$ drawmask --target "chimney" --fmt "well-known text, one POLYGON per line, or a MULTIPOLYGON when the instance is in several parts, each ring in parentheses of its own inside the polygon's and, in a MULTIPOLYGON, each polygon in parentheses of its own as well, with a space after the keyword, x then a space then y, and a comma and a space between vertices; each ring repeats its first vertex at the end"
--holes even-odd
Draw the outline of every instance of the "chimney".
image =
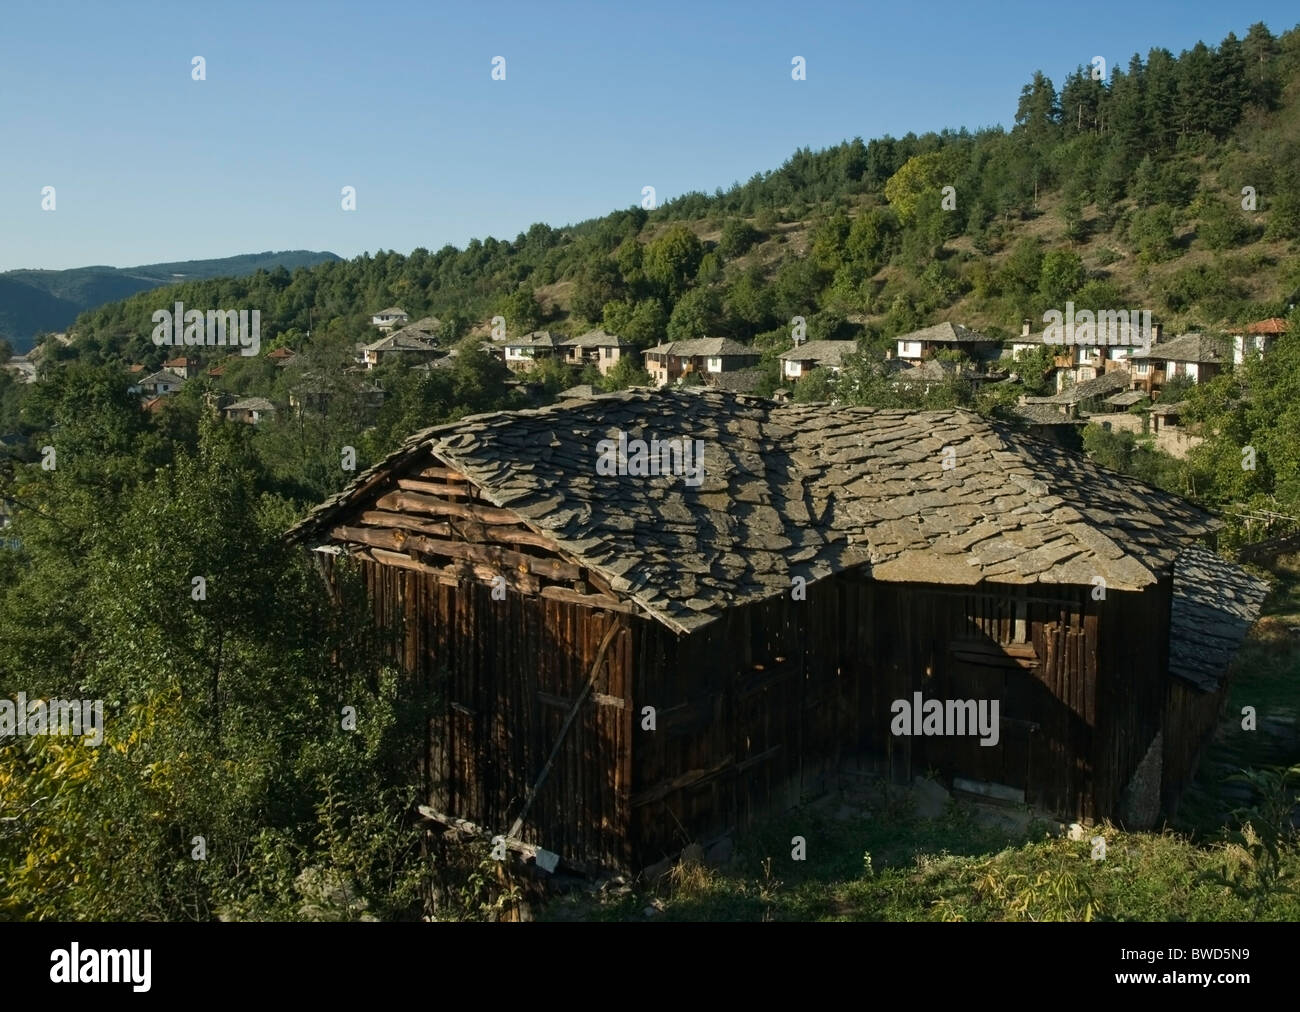
POLYGON ((1030 336, 1032 322, 1029 318, 1022 319, 1021 337, 1026 337, 1030 336))
POLYGON ((1160 341, 1162 334, 1162 324, 1158 323, 1153 323, 1151 328, 1152 334, 1152 342, 1155 343, 1160 341))

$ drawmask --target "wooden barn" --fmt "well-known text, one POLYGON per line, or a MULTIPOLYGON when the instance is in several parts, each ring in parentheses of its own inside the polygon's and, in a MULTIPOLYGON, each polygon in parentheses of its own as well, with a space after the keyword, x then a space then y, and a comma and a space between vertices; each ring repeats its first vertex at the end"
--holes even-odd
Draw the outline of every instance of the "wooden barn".
POLYGON ((307 516, 290 534, 335 565, 360 565, 380 624, 399 627, 405 666, 438 702, 427 743, 428 808, 588 867, 635 869, 816 794, 843 765, 871 763, 901 781, 934 769, 963 789, 1026 802, 1071 818, 1115 817, 1143 827, 1176 799, 1223 704, 1223 673, 1260 604, 1261 586, 1196 543, 1212 536, 1217 523, 1199 508, 967 410, 907 411, 776 403, 725 392, 665 389, 568 400, 542 409, 477 416, 424 431, 307 516), (901 733, 894 717, 898 701, 997 701, 995 736, 943 724, 943 733, 901 733))

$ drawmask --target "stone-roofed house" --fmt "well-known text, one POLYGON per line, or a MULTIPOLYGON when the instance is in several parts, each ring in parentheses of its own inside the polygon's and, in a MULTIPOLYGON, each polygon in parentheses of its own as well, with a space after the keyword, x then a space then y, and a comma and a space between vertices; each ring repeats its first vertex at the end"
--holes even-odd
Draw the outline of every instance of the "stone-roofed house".
POLYGON ((233 422, 240 422, 250 424, 257 424, 268 418, 274 417, 276 410, 275 406, 267 399, 259 397, 251 397, 235 401, 221 409, 226 419, 233 422))
POLYGON ((146 397, 161 397, 177 392, 186 384, 187 380, 173 372, 165 369, 154 372, 145 378, 134 381, 128 391, 135 393, 139 393, 146 397))
POLYGON ((1017 421, 1024 426, 1027 432, 1034 437, 1052 442, 1067 449, 1078 452, 1082 450, 1081 430, 1087 424, 1086 420, 1066 415, 1060 412, 1056 406, 1040 403, 1018 405, 1011 410, 1017 421))
POLYGON ((1066 417, 1078 417, 1081 413, 1110 410, 1110 405, 1106 403, 1110 396, 1129 389, 1130 377, 1126 370, 1115 370, 1075 384, 1047 397, 1023 397, 1024 404, 1050 406, 1066 417))
POLYGON ((1023 320, 1020 335, 1010 340, 1010 352, 1013 359, 1030 349, 1046 346, 1052 348, 1054 381, 1058 392, 1116 370, 1126 370, 1131 368, 1130 358, 1133 354, 1150 347, 1152 342, 1159 341, 1162 327, 1160 323, 1153 323, 1148 331, 1139 324, 1131 323, 1128 318, 1115 322, 1113 333, 1109 328, 1103 337, 1088 343, 1065 344, 1047 341, 1045 331, 1031 332, 1031 320, 1023 320))
POLYGON ((364 362, 367 369, 375 368, 388 358, 395 357, 415 363, 428 361, 444 354, 437 342, 426 333, 405 327, 365 346, 364 353, 364 362))
POLYGON ((388 331, 396 327, 405 326, 409 320, 409 315, 402 308, 393 306, 382 310, 372 315, 372 324, 383 331, 388 331))
POLYGON ((961 350, 972 358, 1000 347, 1000 341, 988 337, 962 325, 949 322, 944 322, 918 330, 899 336, 896 340, 896 353, 899 360, 920 361, 929 357, 939 350, 961 350))
POLYGON ((701 338, 689 340, 669 342, 652 347, 643 353, 645 366, 656 386, 663 386, 693 374, 708 383, 720 375, 752 367, 759 363, 760 353, 752 347, 728 338, 701 338))
POLYGON ((424 430, 309 513, 288 536, 318 551, 328 580, 339 565, 360 571, 378 615, 403 616, 404 660, 419 684, 438 687, 427 758, 428 818, 491 827, 527 853, 543 847, 575 867, 641 868, 681 849, 681 839, 709 839, 829 787, 849 760, 904 782, 932 768, 951 785, 999 794, 1071 818, 1125 817, 1132 827, 1156 822, 1162 788, 1175 792, 1191 773, 1197 726, 1216 701, 1204 692, 1171 702, 1171 611, 1184 553, 1215 532, 1220 522, 1196 506, 996 421, 963 410, 913 411, 774 402, 702 388, 668 388, 566 400, 541 409, 480 415, 424 430), (948 735, 922 734, 922 697, 962 724, 948 735), (984 734, 966 722, 965 701, 999 701, 984 734), (900 723, 898 701, 918 714, 900 723))
POLYGON ((596 329, 575 337, 560 340, 559 347, 563 349, 566 363, 580 367, 587 364, 594 365, 602 375, 606 375, 623 356, 636 350, 633 343, 623 338, 609 334, 602 329, 596 329))
POLYGON ((1196 383, 1208 381, 1221 372, 1231 355, 1231 344, 1224 338, 1198 333, 1189 333, 1174 338, 1167 342, 1156 342, 1147 352, 1137 351, 1131 355, 1133 388, 1143 390, 1149 394, 1156 394, 1165 383, 1177 376, 1184 376, 1196 383))
POLYGON ((1007 372, 988 368, 989 363, 943 361, 934 357, 917 362, 897 359, 887 359, 881 366, 892 386, 926 394, 930 389, 959 379, 975 389, 987 382, 1007 378, 1007 372))
POLYGON ((539 359, 554 357, 562 340, 548 331, 538 330, 517 338, 508 338, 504 344, 504 363, 513 371, 530 371, 539 359))
POLYGON ((427 316, 407 325, 413 330, 421 332, 435 338, 439 336, 442 328, 442 321, 433 316, 427 316))
POLYGON ((1144 391, 1136 390, 1126 390, 1105 398, 1105 403, 1119 409, 1127 409, 1148 399, 1144 391))
POLYGON ((800 343, 788 350, 779 354, 778 358, 781 363, 781 375, 783 379, 795 382, 808 373, 820 367, 833 374, 838 373, 843 366, 845 356, 857 351, 857 342, 850 340, 814 340, 800 343))

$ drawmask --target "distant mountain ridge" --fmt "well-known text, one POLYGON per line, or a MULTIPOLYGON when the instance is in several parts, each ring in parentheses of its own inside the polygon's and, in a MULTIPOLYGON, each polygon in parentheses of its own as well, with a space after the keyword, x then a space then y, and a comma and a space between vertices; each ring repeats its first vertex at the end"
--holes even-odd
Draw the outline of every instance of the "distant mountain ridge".
POLYGON ((0 273, 0 337, 7 338, 18 352, 28 350, 39 332, 66 330, 81 313, 144 291, 182 281, 251 275, 261 269, 308 267, 343 259, 332 252, 290 251, 253 253, 215 259, 152 264, 125 268, 98 265, 64 270, 19 269, 0 273))

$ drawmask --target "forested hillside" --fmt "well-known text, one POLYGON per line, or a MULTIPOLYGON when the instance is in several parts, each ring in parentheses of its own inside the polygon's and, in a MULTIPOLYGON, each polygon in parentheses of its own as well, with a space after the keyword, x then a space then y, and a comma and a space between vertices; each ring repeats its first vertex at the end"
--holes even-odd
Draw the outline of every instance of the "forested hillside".
POLYGON ((1172 328, 1227 323, 1265 308, 1281 310, 1300 288, 1300 270, 1289 246, 1300 234, 1300 31, 1275 37, 1258 25, 1213 47, 1201 44, 1177 56, 1158 48, 1114 70, 1105 84, 1083 66, 1066 74, 1059 89, 1040 71, 1021 91, 1013 129, 961 130, 848 142, 820 152, 800 150, 780 168, 710 195, 692 192, 648 212, 638 207, 565 228, 538 223, 512 241, 487 238, 459 250, 387 252, 301 271, 187 285, 130 299, 84 315, 76 325, 91 356, 138 358, 146 354, 151 310, 179 297, 188 304, 259 306, 270 334, 341 331, 360 335, 368 313, 396 302, 416 316, 431 313, 458 326, 501 313, 514 333, 545 323, 562 329, 599 325, 643 343, 713 334, 784 341, 790 316, 808 317, 811 337, 850 336, 859 320, 870 335, 886 337, 941 315, 957 314, 972 325, 1007 329, 1062 294, 1090 303, 1152 307, 1172 328), (943 186, 954 187, 955 210, 942 208, 943 186), (1045 274, 1043 256, 1058 251, 1045 274))
POLYGON ((78 315, 92 308, 180 280, 242 275, 278 267, 294 269, 339 259, 332 254, 307 251, 288 251, 276 253, 269 252, 210 260, 153 264, 129 268, 98 266, 61 270, 40 270, 20 269, 0 273, 0 338, 6 338, 17 351, 25 350, 39 333, 65 330, 78 315))

